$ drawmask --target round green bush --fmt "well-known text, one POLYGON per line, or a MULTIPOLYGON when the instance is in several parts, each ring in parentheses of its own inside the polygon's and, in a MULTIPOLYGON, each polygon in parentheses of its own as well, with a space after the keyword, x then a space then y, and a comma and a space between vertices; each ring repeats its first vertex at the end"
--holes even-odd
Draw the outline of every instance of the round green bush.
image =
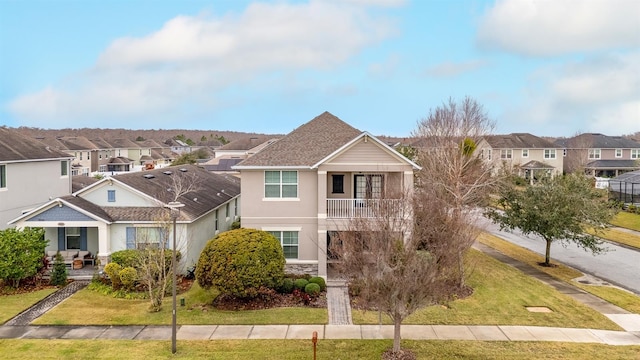
POLYGON ((309 283, 315 283, 319 285, 322 292, 326 290, 326 283, 323 277, 311 277, 313 278, 309 279, 309 283))
POLYGON ((290 278, 284 278, 281 283, 279 287, 279 291, 284 294, 288 294, 292 292, 294 288, 294 283, 292 279, 290 278))
POLYGON ((268 232, 252 229, 241 228, 224 232, 208 242, 200 255, 196 269, 196 278, 200 286, 206 289, 213 287, 217 288, 222 294, 245 298, 253 296, 260 287, 275 289, 277 285, 281 283, 284 273, 285 258, 279 241, 268 232))
POLYGON ((113 287, 115 288, 119 288, 121 284, 119 274, 122 269, 122 267, 118 264, 114 262, 110 262, 104 267, 104 271, 107 275, 111 281, 113 287))
POLYGON ((299 278, 294 281, 294 287, 299 290, 304 290, 304 289, 309 282, 309 281, 303 278, 299 278))
POLYGON ((129 266, 122 269, 118 274, 122 285, 126 290, 132 290, 138 277, 137 270, 132 267, 129 266))
POLYGON ((320 285, 316 283, 308 283, 305 287, 304 289, 305 293, 309 294, 310 295, 315 296, 319 294, 321 290, 320 285))
POLYGON ((117 251, 111 254, 111 261, 118 264, 123 268, 130 267, 137 268, 139 263, 139 259, 138 261, 140 251, 136 249, 130 249, 124 250, 117 251))

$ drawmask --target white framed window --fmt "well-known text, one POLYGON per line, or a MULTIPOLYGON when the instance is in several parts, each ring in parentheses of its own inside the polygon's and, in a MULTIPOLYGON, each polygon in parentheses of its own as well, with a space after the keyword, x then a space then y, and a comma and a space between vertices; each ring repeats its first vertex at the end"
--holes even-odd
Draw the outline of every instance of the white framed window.
POLYGON ((512 157, 512 150, 510 149, 501 149, 501 153, 500 155, 501 159, 511 159, 512 157))
POLYGON ((547 159, 555 159, 556 157, 556 149, 544 149, 544 158, 547 159))
POLYGON ((167 248, 169 245, 167 229, 160 227, 126 227, 126 249, 143 249, 149 247, 158 248, 163 245, 167 248))
POLYGON ((0 188, 5 188, 7 187, 6 178, 6 165, 0 165, 0 188))
POLYGON ((65 230, 66 249, 80 249, 81 240, 80 239, 80 228, 78 227, 66 227, 65 230))
POLYGON ((623 150, 621 149, 615 149, 615 158, 622 158, 623 154, 623 150))
POLYGON ((631 156, 630 154, 631 159, 640 159, 640 149, 631 149, 631 156))
POLYGON ((522 149, 522 158, 528 158, 529 156, 529 149, 522 149))
POLYGON ((563 157, 566 157, 567 155, 567 149, 565 149, 567 148, 563 149, 563 157))
POLYGON ((108 202, 115 202, 116 200, 116 194, 115 190, 107 190, 108 200, 108 202))
POLYGON ((268 232, 270 233, 279 240, 283 250, 286 259, 298 259, 298 246, 299 248, 298 239, 298 231, 287 231, 269 230, 268 232))
POLYGON ((264 190, 265 198, 298 198, 298 171, 265 171, 264 175, 265 188, 264 190))
POLYGON ((489 149, 487 151, 487 158, 488 160, 492 160, 492 151, 493 150, 489 149))
POLYGON ((588 149, 588 158, 591 159, 600 159, 601 157, 601 149, 588 149))
POLYGON ((229 218, 230 214, 230 207, 229 203, 227 203, 225 209, 225 217, 228 218, 229 218))
POLYGON ((68 176, 69 170, 68 161, 66 160, 62 160, 61 163, 61 176, 68 176))

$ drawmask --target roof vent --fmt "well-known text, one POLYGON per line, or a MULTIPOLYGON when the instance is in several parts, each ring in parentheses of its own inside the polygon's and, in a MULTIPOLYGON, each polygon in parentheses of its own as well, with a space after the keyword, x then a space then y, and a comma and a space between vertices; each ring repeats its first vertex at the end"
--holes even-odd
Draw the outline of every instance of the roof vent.
POLYGON ((167 175, 171 175, 172 173, 172 171, 164 171, 163 174, 167 175))
POLYGON ((185 168, 180 168, 179 171, 183 172, 187 172, 188 170, 185 168))
POLYGON ((145 177, 143 178, 150 179, 155 178, 155 175, 151 174, 146 174, 142 176, 145 177))

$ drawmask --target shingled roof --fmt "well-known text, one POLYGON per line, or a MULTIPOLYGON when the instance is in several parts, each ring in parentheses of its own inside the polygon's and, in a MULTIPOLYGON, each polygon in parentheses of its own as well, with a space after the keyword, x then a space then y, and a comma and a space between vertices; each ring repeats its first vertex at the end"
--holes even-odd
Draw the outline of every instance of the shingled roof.
POLYGON ((363 132, 352 127, 329 112, 325 112, 299 127, 284 137, 268 146, 259 152, 238 164, 236 168, 249 167, 294 166, 305 167, 314 165, 358 136, 363 132))
MULTIPOLYGON (((195 190, 182 195, 176 200, 186 205, 180 211, 180 219, 192 221, 209 212, 240 194, 240 184, 236 177, 216 174, 207 171, 194 165, 179 165, 165 168, 139 172, 120 174, 113 177, 113 179, 139 191, 164 203, 168 203, 174 199, 169 189, 174 185, 172 177, 179 176, 185 179, 189 183, 193 182, 197 185, 195 190)), ((158 214, 151 208, 132 208, 126 207, 118 208, 114 207, 108 208, 104 208, 114 220, 140 220, 147 219, 152 220, 158 214)))
POLYGON ((620 149, 631 149, 640 148, 640 143, 630 139, 619 136, 609 136, 598 133, 585 133, 566 139, 559 139, 555 142, 560 146, 570 149, 583 148, 620 149))
POLYGON ((519 149, 542 148, 556 148, 557 146, 550 142, 544 139, 528 133, 514 133, 506 135, 492 135, 484 136, 484 139, 495 149, 519 149))
POLYGON ((5 127, 0 127, 0 161, 5 162, 50 159, 69 159, 71 156, 61 151, 54 149, 47 145, 34 139, 22 135, 18 132, 5 127))

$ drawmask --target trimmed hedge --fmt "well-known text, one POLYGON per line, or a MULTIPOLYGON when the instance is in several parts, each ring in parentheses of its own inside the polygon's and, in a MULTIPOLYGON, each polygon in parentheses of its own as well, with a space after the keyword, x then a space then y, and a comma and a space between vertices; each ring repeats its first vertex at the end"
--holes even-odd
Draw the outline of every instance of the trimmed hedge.
POLYGON ((312 296, 317 296, 321 291, 320 285, 319 285, 316 283, 308 283, 305 287, 304 289, 305 293, 306 293, 312 296))
POLYGON ((308 286, 309 281, 303 278, 299 278, 294 281, 294 287, 299 290, 304 290, 306 286, 307 284, 308 286))
POLYGON ((321 291, 325 291, 326 289, 326 283, 323 277, 313 277, 309 279, 309 283, 315 283, 319 285, 321 291))
POLYGON ((280 243, 274 236, 267 232, 258 230, 242 228, 221 233, 207 243, 200 256, 196 269, 196 278, 201 287, 208 289, 215 286, 222 294, 243 298, 249 298, 257 295, 257 291, 261 286, 274 289, 281 283, 284 276, 284 269, 285 259, 280 243))

